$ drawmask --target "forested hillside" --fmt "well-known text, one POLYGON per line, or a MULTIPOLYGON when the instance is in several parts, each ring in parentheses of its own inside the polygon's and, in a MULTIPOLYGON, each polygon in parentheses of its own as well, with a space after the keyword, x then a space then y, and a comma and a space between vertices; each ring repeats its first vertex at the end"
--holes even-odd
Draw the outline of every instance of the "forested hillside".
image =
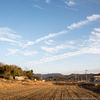
POLYGON ((9 79, 12 75, 13 79, 15 76, 26 76, 30 79, 32 79, 34 74, 33 75, 33 70, 31 70, 23 71, 19 66, 13 65, 9 65, 1 63, 0 64, 0 77, 3 78, 9 79))

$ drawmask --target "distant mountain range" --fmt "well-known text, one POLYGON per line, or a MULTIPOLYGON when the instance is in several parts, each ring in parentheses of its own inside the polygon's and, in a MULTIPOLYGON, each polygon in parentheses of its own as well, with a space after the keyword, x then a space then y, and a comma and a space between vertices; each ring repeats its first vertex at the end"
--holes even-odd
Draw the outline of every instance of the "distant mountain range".
POLYGON ((52 73, 48 74, 34 74, 34 76, 38 76, 42 78, 47 78, 55 76, 65 76, 65 75, 58 73, 52 73))
POLYGON ((96 75, 92 73, 90 74, 85 75, 87 74, 75 74, 65 75, 58 73, 51 73, 49 74, 35 74, 33 75, 38 76, 42 78, 43 79, 48 79, 46 80, 55 79, 53 80, 60 79, 65 79, 63 80, 68 79, 76 79, 83 80, 81 79, 85 80, 87 76, 88 80, 89 78, 93 78, 94 75, 96 75))

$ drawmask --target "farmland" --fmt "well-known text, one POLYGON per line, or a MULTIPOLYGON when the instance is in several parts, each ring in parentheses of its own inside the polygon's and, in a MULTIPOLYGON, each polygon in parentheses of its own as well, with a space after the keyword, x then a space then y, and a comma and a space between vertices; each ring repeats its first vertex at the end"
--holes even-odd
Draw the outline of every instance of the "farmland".
POLYGON ((98 93, 94 93, 94 92, 87 89, 80 87, 82 86, 74 85, 46 85, 40 84, 42 85, 26 85, 18 87, 11 88, 7 89, 9 88, 4 88, 0 89, 0 100, 91 100, 89 99, 94 100, 98 100, 100 99, 100 95, 98 93))

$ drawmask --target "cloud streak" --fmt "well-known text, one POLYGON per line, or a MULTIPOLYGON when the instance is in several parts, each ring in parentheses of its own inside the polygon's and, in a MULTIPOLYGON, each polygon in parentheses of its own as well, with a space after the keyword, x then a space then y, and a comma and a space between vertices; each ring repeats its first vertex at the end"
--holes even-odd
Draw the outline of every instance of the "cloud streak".
POLYGON ((45 41, 44 40, 45 44, 50 45, 55 41, 53 40, 47 40, 49 41, 45 41))
POLYGON ((45 3, 50 3, 51 0, 44 0, 47 2, 45 3))
POLYGON ((0 41, 12 42, 16 42, 14 40, 7 38, 0 37, 0 41))
MULTIPOLYGON (((79 55, 84 54, 100 54, 100 33, 94 32, 92 30, 90 37, 89 35, 89 39, 88 40, 84 40, 82 44, 85 44, 83 46, 77 47, 75 47, 79 49, 78 50, 73 52, 70 52, 58 55, 50 57, 47 57, 43 59, 40 59, 40 61, 30 62, 29 61, 28 65, 35 65, 44 63, 56 60, 58 60, 70 57, 79 55)), ((46 48, 42 47, 42 49, 44 49, 49 52, 57 51, 57 48, 46 48)), ((60 45, 58 49, 62 49, 60 47, 60 45)), ((97 29, 99 28, 95 28, 93 29, 97 29)))
POLYGON ((39 51, 27 51, 29 50, 24 51, 20 49, 8 49, 9 53, 6 54, 6 56, 15 55, 17 53, 18 53, 25 56, 33 56, 39 53, 37 52, 39 51))
POLYGON ((83 52, 78 51, 77 52, 73 52, 65 53, 60 55, 54 56, 47 58, 41 59, 40 61, 30 62, 29 61, 28 65, 33 65, 42 64, 43 63, 52 61, 61 59, 66 58, 77 55, 81 54, 83 52))
POLYGON ((66 2, 63 2, 69 6, 73 6, 77 4, 73 1, 71 0, 67 1, 69 2, 65 1, 66 2))
POLYGON ((71 30, 77 28, 78 28, 89 23, 90 22, 94 21, 98 19, 100 19, 100 15, 94 14, 91 16, 87 16, 86 20, 78 22, 79 23, 74 23, 71 25, 66 27, 71 30))
POLYGON ((53 33, 46 36, 40 38, 35 41, 35 43, 42 42, 40 41, 46 40, 53 37, 66 33, 68 32, 65 30, 63 31, 61 31, 57 33, 53 33))
POLYGON ((61 31, 57 33, 53 33, 40 38, 36 39, 34 42, 30 41, 23 45, 25 46, 22 47, 26 47, 32 45, 33 45, 42 41, 46 40, 50 38, 52 38, 59 35, 64 34, 68 32, 67 30, 62 30, 64 31, 61 31))
POLYGON ((44 9, 39 5, 33 5, 33 7, 40 9, 44 9))
POLYGON ((8 49, 9 53, 5 55, 7 55, 7 56, 16 54, 19 50, 20 49, 8 49))
POLYGON ((50 48, 42 46, 41 48, 46 51, 49 52, 53 52, 63 49, 72 49, 76 48, 70 45, 60 44, 62 45, 59 45, 53 48, 50 48))
POLYGON ((16 43, 14 44, 18 43, 18 40, 21 39, 21 36, 15 34, 17 33, 11 29, 7 27, 0 27, 0 41, 11 42, 12 43, 16 43))
POLYGON ((18 35, 15 35, 16 32, 9 28, 5 27, 0 27, 0 36, 4 36, 12 39, 17 39, 22 37, 18 35))
POLYGON ((100 32, 100 28, 94 28, 94 31, 100 32))
POLYGON ((22 51, 24 52, 20 52, 25 56, 32 56, 38 54, 38 52, 36 51, 22 51))

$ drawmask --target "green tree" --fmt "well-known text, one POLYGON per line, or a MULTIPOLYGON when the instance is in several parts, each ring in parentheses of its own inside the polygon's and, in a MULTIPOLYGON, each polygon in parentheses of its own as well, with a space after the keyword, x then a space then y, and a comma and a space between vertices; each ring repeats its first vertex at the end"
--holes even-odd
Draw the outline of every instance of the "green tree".
POLYGON ((15 77, 16 76, 24 76, 22 75, 26 76, 25 75, 30 79, 32 79, 34 74, 33 71, 33 70, 28 71, 24 71, 19 67, 15 65, 5 65, 1 63, 0 64, 0 75, 4 77, 5 78, 7 78, 11 76, 15 77))
POLYGON ((37 80, 41 80, 42 79, 38 76, 33 77, 37 80))
POLYGON ((24 71, 26 72, 26 76, 30 79, 33 79, 34 75, 32 71, 24 71))

